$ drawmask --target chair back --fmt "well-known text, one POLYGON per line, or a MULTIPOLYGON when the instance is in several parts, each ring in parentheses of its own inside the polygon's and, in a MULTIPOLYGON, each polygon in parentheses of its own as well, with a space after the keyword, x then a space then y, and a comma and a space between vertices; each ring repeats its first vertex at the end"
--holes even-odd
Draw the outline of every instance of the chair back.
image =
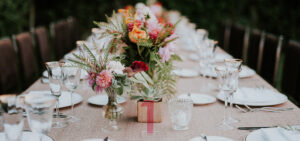
POLYGON ((226 51, 228 51, 229 42, 231 29, 231 23, 227 21, 224 21, 220 23, 219 26, 220 33, 219 38, 219 46, 225 50, 226 51))
POLYGON ((12 43, 10 39, 2 39, 4 40, 0 40, 0 82, 0 94, 3 93, 12 93, 20 91, 21 87, 20 86, 20 77, 19 77, 17 56, 12 43))
POLYGON ((27 88, 29 86, 37 79, 38 75, 38 71, 35 58, 34 50, 33 41, 29 32, 26 32, 16 35, 15 39, 17 44, 18 50, 18 52, 22 68, 21 69, 23 81, 24 83, 23 88, 27 88))
POLYGON ((42 71, 44 67, 44 63, 50 61, 51 59, 51 51, 49 45, 49 41, 47 29, 44 27, 39 27, 35 29, 34 32, 35 35, 38 48, 39 67, 42 71))
POLYGON ((57 23, 55 23, 50 25, 50 29, 52 33, 53 45, 56 58, 55 59, 57 60, 62 59, 64 55, 70 51, 71 51, 71 39, 70 34, 69 23, 66 21, 61 21, 57 23))
POLYGON ((298 105, 300 102, 300 86, 299 88, 300 80, 300 63, 299 59, 300 55, 300 43, 295 41, 289 41, 287 46, 285 48, 285 56, 283 70, 282 76, 282 80, 281 87, 282 91, 290 96, 295 100, 298 101, 298 105))
POLYGON ((244 43, 245 27, 236 24, 231 27, 231 28, 229 44, 229 50, 228 50, 231 55, 233 55, 233 57, 238 58, 242 58, 242 55, 244 43))
POLYGON ((249 41, 247 56, 247 65, 252 68, 252 69, 257 70, 257 64, 258 60, 259 48, 260 43, 263 39, 262 38, 262 32, 257 29, 254 29, 250 32, 249 41))
POLYGON ((282 41, 277 37, 271 34, 266 34, 265 40, 264 42, 264 46, 262 50, 259 50, 260 53, 258 63, 258 73, 266 80, 270 83, 273 84, 275 84, 274 76, 277 76, 276 71, 276 65, 278 69, 279 58, 280 59, 282 41))
POLYGON ((71 50, 75 48, 76 46, 76 41, 80 39, 79 36, 79 30, 78 23, 76 19, 72 17, 68 18, 69 27, 70 35, 71 44, 70 48, 71 50))

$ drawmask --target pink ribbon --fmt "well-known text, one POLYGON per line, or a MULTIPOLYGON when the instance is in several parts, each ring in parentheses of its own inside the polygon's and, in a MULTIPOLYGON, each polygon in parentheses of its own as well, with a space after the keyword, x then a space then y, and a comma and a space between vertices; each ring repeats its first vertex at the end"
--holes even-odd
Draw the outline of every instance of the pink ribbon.
POLYGON ((148 133, 153 133, 153 128, 154 112, 154 101, 152 101, 148 100, 150 101, 144 101, 141 106, 143 107, 143 106, 147 107, 147 133, 150 134, 148 133))

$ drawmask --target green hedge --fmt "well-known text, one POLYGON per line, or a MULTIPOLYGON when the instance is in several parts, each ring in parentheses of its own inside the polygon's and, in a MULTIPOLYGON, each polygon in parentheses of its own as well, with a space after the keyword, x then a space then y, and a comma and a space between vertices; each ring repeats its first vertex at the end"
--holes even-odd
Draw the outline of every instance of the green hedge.
MULTIPOLYGON (((289 0, 287 1, 279 0, 203 0, 160 0, 167 9, 173 9, 178 10, 189 18, 193 22, 197 23, 198 27, 208 29, 212 38, 217 38, 218 32, 218 23, 223 20, 228 19, 232 20, 234 22, 239 23, 264 30, 278 35, 282 34, 288 38, 292 38, 296 40, 300 40, 300 29, 298 23, 300 23, 300 2, 296 0, 289 0)), ((35 25, 47 25, 51 22, 66 18, 70 16, 78 18, 83 31, 89 31, 92 26, 93 28, 92 20, 104 20, 106 14, 110 15, 113 10, 124 6, 128 4, 134 4, 137 2, 142 2, 145 0, 65 0, 35 0, 36 16, 35 25)), ((0 0, 0 37, 7 36, 24 31, 28 31, 29 27, 29 18, 30 0, 0 0)))

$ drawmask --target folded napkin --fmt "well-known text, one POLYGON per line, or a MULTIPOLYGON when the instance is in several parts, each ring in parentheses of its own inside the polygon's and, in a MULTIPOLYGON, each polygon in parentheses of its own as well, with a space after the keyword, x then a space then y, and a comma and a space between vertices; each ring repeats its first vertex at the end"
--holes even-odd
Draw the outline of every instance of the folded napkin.
POLYGON ((300 133, 295 131, 289 131, 285 129, 279 127, 277 128, 270 128, 262 129, 260 130, 262 135, 265 140, 266 141, 299 141, 300 139, 300 133))
POLYGON ((253 103, 260 102, 258 103, 265 102, 274 101, 278 100, 278 99, 277 95, 279 94, 269 89, 262 89, 254 88, 242 87, 241 89, 240 87, 234 95, 234 101, 237 102, 248 102, 253 103))

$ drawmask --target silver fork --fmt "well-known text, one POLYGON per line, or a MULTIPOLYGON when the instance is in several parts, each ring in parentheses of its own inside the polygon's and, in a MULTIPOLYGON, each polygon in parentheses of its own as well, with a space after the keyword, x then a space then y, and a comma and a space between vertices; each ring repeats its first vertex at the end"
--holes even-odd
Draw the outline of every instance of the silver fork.
POLYGON ((279 112, 292 110, 295 108, 285 108, 269 107, 255 108, 251 108, 247 105, 243 105, 247 108, 245 109, 244 109, 237 105, 235 105, 238 109, 245 113, 250 112, 262 111, 269 112, 279 112))

